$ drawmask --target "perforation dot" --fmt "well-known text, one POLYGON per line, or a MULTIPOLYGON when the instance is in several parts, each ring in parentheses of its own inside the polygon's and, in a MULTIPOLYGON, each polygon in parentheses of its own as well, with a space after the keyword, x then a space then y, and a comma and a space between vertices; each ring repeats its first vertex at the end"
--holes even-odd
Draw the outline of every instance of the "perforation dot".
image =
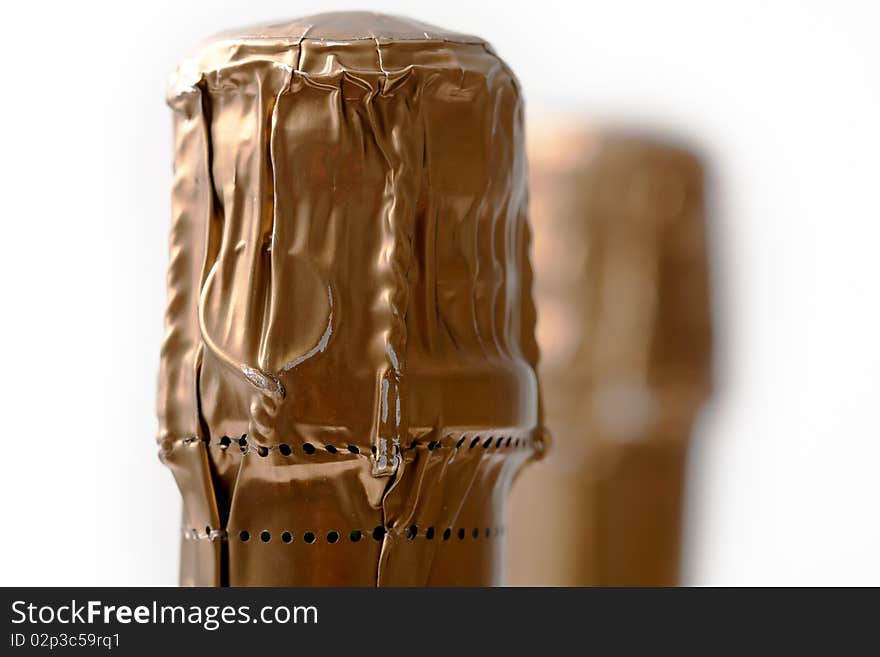
POLYGON ((279 451, 284 457, 290 456, 292 451, 289 445, 283 443, 279 445, 279 451))
POLYGON ((362 532, 359 530, 352 530, 349 535, 350 540, 355 543, 360 541, 362 537, 362 532))
POLYGON ((311 443, 304 443, 302 447, 304 452, 309 455, 311 455, 315 453, 316 449, 311 443))
POLYGON ((222 436, 219 442, 221 448, 224 449, 228 448, 231 444, 231 440, 229 436, 222 436))
POLYGON ((243 447, 247 446, 247 438, 246 434, 243 434, 238 440, 238 444, 243 447))
POLYGON ((425 537, 428 541, 433 539, 435 534, 435 530, 433 526, 429 527, 428 527, 425 533, 425 537))
POLYGON ((466 533, 464 528, 459 528, 457 535, 459 539, 459 540, 463 540, 465 537, 465 533, 466 533))
POLYGON ((504 439, 504 437, 502 436, 497 438, 495 447, 498 448, 500 448, 504 439))
POLYGON ((339 539, 339 533, 334 530, 330 530, 327 535, 327 541, 331 544, 335 544, 339 539))
POLYGON ((412 540, 416 538, 418 534, 418 527, 415 525, 411 525, 407 531, 406 537, 408 540, 412 540))
POLYGON ((269 449, 265 446, 260 445, 257 449, 257 451, 260 457, 267 457, 269 453, 269 449))
POLYGON ((263 530, 260 535, 260 540, 261 538, 262 542, 267 543, 271 540, 271 535, 269 531, 265 530, 263 530))
POLYGON ((456 447, 457 449, 461 448, 466 439, 465 437, 461 437, 456 444, 456 447))
POLYGON ((331 454, 336 454, 338 450, 335 446, 336 445, 329 444, 325 446, 326 451, 331 454))
POLYGON ((376 541, 382 541, 384 538, 387 531, 384 526, 378 526, 373 529, 372 535, 376 541))
POLYGON ((239 538, 241 542, 245 542, 249 541, 250 537, 250 533, 246 530, 242 530, 239 534, 239 538))
POLYGON ((291 532, 287 531, 286 531, 282 533, 281 538, 283 542, 288 544, 292 542, 292 536, 291 532))
POLYGON ((511 445, 512 439, 513 438, 509 436, 506 441, 505 445, 509 448, 511 445))
POLYGON ((473 538, 475 539, 479 538, 480 534, 480 532, 479 528, 475 528, 477 527, 473 528, 472 533, 473 538))
POLYGON ((469 448, 473 448, 478 444, 480 440, 479 436, 475 437, 474 437, 470 443, 469 448))
POLYGON ((308 544, 311 544, 315 542, 316 538, 315 534, 310 531, 308 531, 304 533, 303 538, 304 542, 308 544))
POLYGON ((491 534, 491 529, 487 527, 486 529, 485 527, 485 536, 486 538, 490 538, 491 534))
POLYGON ((490 435, 483 443, 483 448, 488 448, 491 444, 493 440, 491 436, 490 435))
POLYGON ((449 540, 452 534, 452 532, 451 528, 446 528, 443 533, 443 540, 445 541, 449 540))
POLYGON ((349 444, 347 448, 350 453, 355 454, 355 455, 360 454, 360 449, 355 445, 349 444))

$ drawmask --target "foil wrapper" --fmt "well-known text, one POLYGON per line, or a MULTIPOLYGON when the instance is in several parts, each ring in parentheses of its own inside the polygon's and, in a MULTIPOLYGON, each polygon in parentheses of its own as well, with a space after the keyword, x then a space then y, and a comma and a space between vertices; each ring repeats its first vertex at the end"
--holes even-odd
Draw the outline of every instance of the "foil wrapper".
POLYGON ((404 19, 365 13, 326 14, 218 35, 182 61, 170 83, 168 101, 174 111, 175 167, 165 340, 162 348, 158 405, 160 457, 172 470, 184 499, 181 583, 185 585, 486 585, 500 582, 505 496, 515 474, 543 445, 537 379, 527 213, 527 181, 520 88, 513 74, 484 41, 404 19))
POLYGON ((701 162, 692 152, 659 139, 629 132, 594 129, 575 121, 545 122, 529 126, 531 217, 535 233, 534 266, 542 383, 548 426, 554 437, 553 456, 523 473, 513 492, 508 582, 523 585, 673 585, 678 580, 682 503, 687 446, 693 420, 711 389, 711 328, 708 263, 701 162))

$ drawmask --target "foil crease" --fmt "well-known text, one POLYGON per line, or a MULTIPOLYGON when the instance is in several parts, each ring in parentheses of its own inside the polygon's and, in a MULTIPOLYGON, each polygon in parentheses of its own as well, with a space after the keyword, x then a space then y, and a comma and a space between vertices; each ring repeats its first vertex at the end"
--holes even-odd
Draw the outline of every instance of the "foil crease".
POLYGON ((553 457, 524 472, 512 493, 508 582, 520 585, 672 585, 678 582, 682 503, 687 446, 693 420, 711 391, 712 337, 702 162, 689 149, 649 135, 591 127, 583 122, 562 120, 537 123, 529 126, 531 217, 535 232, 535 293, 539 316, 537 333, 542 356, 539 371, 554 448, 553 457))
POLYGON ((168 103, 174 111, 175 163, 165 340, 162 346, 158 403, 160 457, 172 470, 184 499, 181 583, 189 585, 310 585, 493 584, 500 581, 504 502, 510 482, 526 460, 543 451, 531 282, 522 99, 515 76, 484 41, 404 19, 356 12, 324 15, 218 35, 183 60, 169 83, 168 103))

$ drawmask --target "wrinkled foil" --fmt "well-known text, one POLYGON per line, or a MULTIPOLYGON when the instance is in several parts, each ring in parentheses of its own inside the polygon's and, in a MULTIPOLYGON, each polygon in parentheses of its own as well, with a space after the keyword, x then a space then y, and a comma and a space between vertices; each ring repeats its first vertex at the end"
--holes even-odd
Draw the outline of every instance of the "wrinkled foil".
POLYGON ((535 293, 538 310, 538 339, 542 357, 539 370, 549 428, 554 436, 553 456, 522 473, 511 498, 509 583, 530 585, 672 585, 678 581, 682 502, 687 445, 693 419, 711 390, 711 325, 702 163, 690 150, 644 134, 592 128, 578 121, 547 121, 529 126, 531 217, 534 230, 535 293))
POLYGON ((218 35, 183 60, 170 81, 168 101, 174 111, 175 165, 165 341, 162 346, 158 403, 160 456, 173 472, 184 500, 181 581, 185 585, 480 585, 500 582, 506 490, 524 462, 543 449, 537 385, 522 100, 515 76, 484 41, 404 19, 364 13, 326 14, 218 35))

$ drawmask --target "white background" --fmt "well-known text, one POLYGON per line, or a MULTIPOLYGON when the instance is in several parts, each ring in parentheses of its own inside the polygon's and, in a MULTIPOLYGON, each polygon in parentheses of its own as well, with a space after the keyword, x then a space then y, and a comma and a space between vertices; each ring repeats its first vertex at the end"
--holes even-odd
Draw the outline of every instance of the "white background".
POLYGON ((698 145, 712 164, 719 393, 696 442, 690 484, 686 581, 695 584, 880 584, 880 439, 877 415, 880 320, 880 201, 880 95, 878 15, 871 2, 577 2, 284 2, 150 2, 3 3, 0 88, 3 318, 2 391, 6 464, 0 477, 3 504, 0 584, 175 584, 177 572, 179 497, 170 475, 155 458, 154 392, 163 314, 171 168, 170 112, 163 104, 165 79, 178 56, 202 38, 221 29, 338 8, 366 8, 404 14, 488 38, 521 78, 532 115, 550 109, 618 119, 676 132, 698 145))

